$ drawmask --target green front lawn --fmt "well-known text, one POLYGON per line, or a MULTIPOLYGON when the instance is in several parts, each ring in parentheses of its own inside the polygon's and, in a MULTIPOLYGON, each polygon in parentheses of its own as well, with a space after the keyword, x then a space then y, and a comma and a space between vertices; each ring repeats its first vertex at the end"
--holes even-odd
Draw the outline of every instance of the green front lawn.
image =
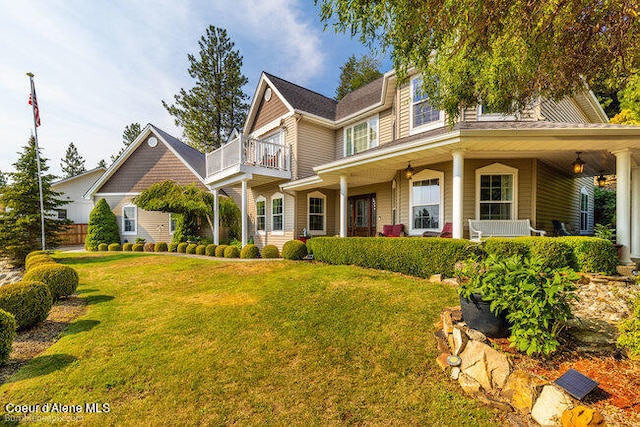
POLYGON ((227 262, 160 255, 128 254, 78 254, 56 254, 60 262, 74 266, 80 274, 80 294, 89 304, 86 315, 74 322, 58 342, 31 362, 0 388, 0 401, 33 405, 54 402, 73 406, 93 402, 110 404, 110 413, 81 414, 86 424, 182 424, 322 425, 331 424, 440 425, 490 425, 498 422, 492 412, 479 407, 439 370, 434 361, 436 353, 432 329, 442 307, 457 303, 454 289, 401 275, 346 266, 332 266, 303 262, 227 262))

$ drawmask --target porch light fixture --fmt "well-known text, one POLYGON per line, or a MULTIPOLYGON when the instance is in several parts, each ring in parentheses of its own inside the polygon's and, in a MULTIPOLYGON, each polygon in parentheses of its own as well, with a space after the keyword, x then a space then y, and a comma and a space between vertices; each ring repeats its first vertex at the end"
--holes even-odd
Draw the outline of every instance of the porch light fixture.
POLYGON ((406 169, 405 170, 405 176, 407 180, 408 180, 412 179, 414 170, 415 169, 411 167, 410 162, 408 162, 408 165, 406 169))
POLYGON ((598 187, 603 188, 605 187, 607 179, 603 174, 603 172, 605 171, 601 170, 599 175, 596 180, 597 182, 598 187))
POLYGON ((572 163, 572 168, 575 175, 581 174, 584 170, 584 167, 585 163, 580 157, 581 151, 577 151, 579 152, 576 152, 577 156, 576 160, 572 163))

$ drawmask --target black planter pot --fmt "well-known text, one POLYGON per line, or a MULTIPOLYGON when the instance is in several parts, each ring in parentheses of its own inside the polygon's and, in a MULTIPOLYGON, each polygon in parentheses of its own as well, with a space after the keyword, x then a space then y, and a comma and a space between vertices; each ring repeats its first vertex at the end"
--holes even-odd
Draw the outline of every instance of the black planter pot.
POLYGON ((490 310, 490 302, 483 301, 481 295, 476 294, 472 294, 470 300, 460 296, 460 303, 462 311, 463 320, 470 328, 475 329, 485 334, 487 337, 496 338, 508 337, 510 335, 508 322, 506 320, 504 314, 496 317, 490 310))

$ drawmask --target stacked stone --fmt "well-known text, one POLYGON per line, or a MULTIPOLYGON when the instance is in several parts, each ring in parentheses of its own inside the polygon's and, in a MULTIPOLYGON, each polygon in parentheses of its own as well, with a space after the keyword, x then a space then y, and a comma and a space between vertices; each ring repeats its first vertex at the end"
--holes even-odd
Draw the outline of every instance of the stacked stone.
POLYGON ((23 275, 23 271, 18 269, 13 269, 10 264, 6 261, 0 261, 0 286, 11 283, 17 282, 21 280, 23 275))

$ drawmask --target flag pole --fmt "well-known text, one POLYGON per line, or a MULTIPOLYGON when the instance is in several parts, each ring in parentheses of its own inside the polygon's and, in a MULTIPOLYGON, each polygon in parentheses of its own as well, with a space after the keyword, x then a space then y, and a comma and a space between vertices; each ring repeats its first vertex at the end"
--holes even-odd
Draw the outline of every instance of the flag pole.
POLYGON ((34 124, 35 147, 37 164, 37 170, 39 190, 40 211, 41 225, 41 233, 42 251, 46 250, 45 231, 44 205, 43 198, 41 171, 41 165, 39 151, 37 127, 38 127, 36 111, 37 106, 37 102, 35 94, 35 87, 33 79, 34 78, 34 74, 28 71, 27 76, 29 76, 30 82, 32 105, 34 124))

